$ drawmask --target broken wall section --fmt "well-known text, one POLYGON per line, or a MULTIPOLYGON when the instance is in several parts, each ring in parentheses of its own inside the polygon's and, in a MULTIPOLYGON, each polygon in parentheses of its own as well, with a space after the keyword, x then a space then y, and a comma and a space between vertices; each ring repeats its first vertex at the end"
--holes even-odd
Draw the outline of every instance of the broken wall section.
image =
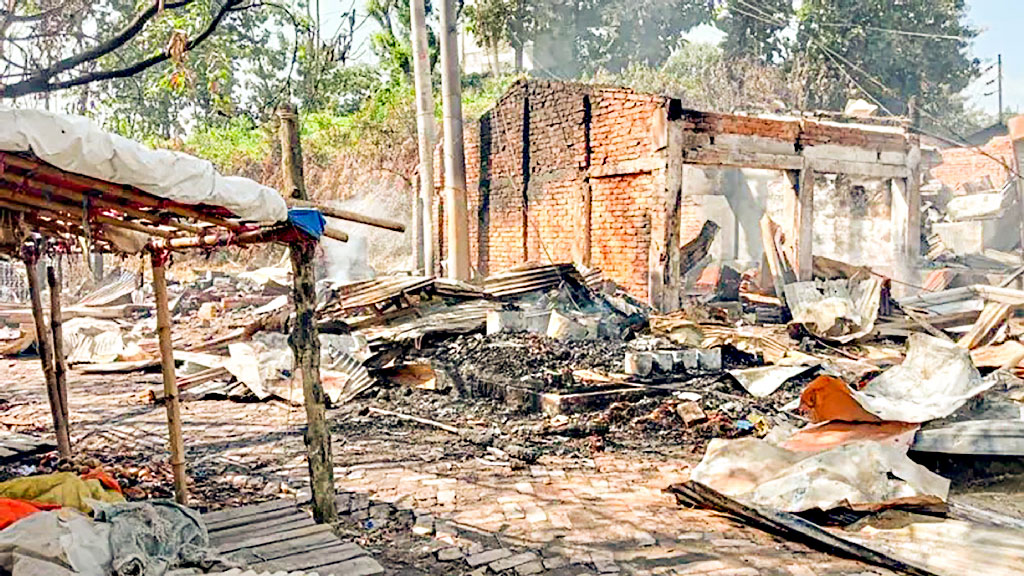
MULTIPOLYGON (((465 139, 471 262, 477 275, 481 276, 528 262, 573 262, 602 269, 605 276, 641 298, 646 297, 652 202, 663 197, 664 142, 658 139, 657 113, 668 100, 659 96, 635 93, 631 90, 561 82, 526 80, 515 83, 494 107, 478 119, 465 122, 465 139)), ((443 219, 443 201, 440 193, 434 207, 436 245, 442 260, 446 255, 443 219)), ((436 186, 444 187, 440 147, 435 156, 436 186)))

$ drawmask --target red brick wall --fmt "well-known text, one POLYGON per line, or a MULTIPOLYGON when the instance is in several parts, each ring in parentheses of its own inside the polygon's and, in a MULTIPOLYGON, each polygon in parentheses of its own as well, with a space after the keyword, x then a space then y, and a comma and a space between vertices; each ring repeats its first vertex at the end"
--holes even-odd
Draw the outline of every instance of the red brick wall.
MULTIPOLYGON (((592 193, 591 264, 601 268, 608 277, 641 298, 646 298, 648 249, 650 244, 649 201, 656 179, 649 171, 592 178, 588 168, 651 156, 651 117, 664 102, 662 97, 636 94, 627 89, 603 88, 577 84, 534 80, 517 82, 482 118, 466 122, 465 137, 471 263, 481 276, 530 261, 580 262, 585 232, 583 214, 588 187, 592 193)), ((434 209, 440 255, 445 256, 442 201, 436 202, 434 209)), ((441 197, 443 179, 440 147, 435 157, 435 182, 441 197)))
POLYGON ((650 207, 655 178, 650 173, 602 178, 592 181, 592 265, 602 270, 606 277, 614 279, 631 293, 646 296, 647 290, 648 257, 651 240, 651 226, 650 207))
MULTIPOLYGON (((964 183, 989 176, 996 187, 1000 187, 1005 183, 1009 176, 1007 169, 999 162, 987 156, 975 148, 949 148, 940 151, 943 163, 931 169, 931 175, 950 189, 955 190, 964 183)), ((1009 136, 1000 136, 994 138, 982 148, 984 152, 1000 159, 1008 165, 1013 166, 1013 154, 1012 141, 1009 136)))

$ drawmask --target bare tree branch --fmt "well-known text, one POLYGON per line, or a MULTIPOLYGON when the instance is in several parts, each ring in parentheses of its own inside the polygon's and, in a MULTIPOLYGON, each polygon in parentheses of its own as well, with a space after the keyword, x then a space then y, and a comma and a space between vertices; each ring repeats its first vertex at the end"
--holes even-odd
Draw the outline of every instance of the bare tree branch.
MULTIPOLYGON (((135 16, 130 24, 106 41, 82 53, 69 57, 41 70, 28 79, 8 85, 0 85, 0 98, 13 98, 35 93, 57 91, 99 81, 129 77, 170 59, 171 55, 167 49, 158 54, 130 65, 115 69, 84 73, 66 80, 54 81, 54 77, 61 73, 96 60, 113 52, 130 41, 141 32, 146 23, 157 11, 157 4, 155 1, 151 7, 135 16)), ((253 7, 247 0, 225 0, 206 27, 194 38, 186 43, 185 50, 189 52, 213 34, 222 21, 229 13, 253 7)), ((193 2, 194 0, 165 1, 165 9, 180 8, 193 2)))
MULTIPOLYGON (((159 2, 154 2, 150 7, 135 16, 129 24, 110 38, 90 49, 57 62, 48 68, 40 71, 41 75, 51 77, 76 67, 87 61, 95 60, 115 50, 128 42, 140 33, 150 19, 159 12, 159 2)), ((174 9, 186 6, 196 0, 178 0, 171 2, 166 2, 162 5, 165 10, 174 9)), ((230 0, 224 6, 229 7, 236 3, 230 0)))

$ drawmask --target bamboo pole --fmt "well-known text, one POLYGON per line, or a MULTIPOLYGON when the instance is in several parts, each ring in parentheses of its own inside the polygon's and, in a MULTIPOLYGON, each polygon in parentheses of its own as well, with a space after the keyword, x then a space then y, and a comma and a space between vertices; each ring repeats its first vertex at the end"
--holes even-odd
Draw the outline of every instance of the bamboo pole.
POLYGON ((168 254, 167 250, 151 250, 151 261, 153 276, 153 286, 156 300, 157 322, 163 381, 164 399, 167 415, 175 499, 179 504, 187 505, 188 497, 187 476, 185 468, 185 452, 182 431, 179 393, 176 380, 165 270, 168 254))
POLYGON ((133 217, 150 221, 156 224, 173 227, 191 233, 196 234, 201 232, 199 227, 180 222, 138 209, 128 205, 124 200, 114 201, 98 196, 93 196, 62 187, 53 186, 37 180, 0 172, 0 179, 15 185, 31 187, 51 195, 55 195, 70 199, 80 205, 86 198, 90 204, 98 207, 116 210, 133 217))
POLYGON ((419 195, 415 205, 415 212, 419 218, 413 224, 419 232, 419 243, 421 258, 417 265, 422 264, 422 271, 429 276, 433 276, 435 269, 434 262, 432 213, 434 193, 433 153, 436 140, 435 109, 432 89, 427 26, 424 0, 410 0, 411 26, 414 72, 414 82, 417 100, 417 119, 419 174, 419 195))
POLYGON ((67 382, 67 364, 63 349, 62 317, 61 304, 61 285, 54 265, 48 265, 47 270, 47 280, 50 292, 50 325, 53 344, 54 370, 57 390, 62 416, 65 422, 69 424, 69 416, 67 382))
MULTIPOLYGON (((325 396, 321 385, 319 364, 320 350, 315 315, 316 301, 314 263, 316 245, 313 241, 300 241, 290 244, 290 254, 293 270, 293 296, 295 311, 295 323, 288 338, 295 360, 295 370, 301 376, 307 421, 304 437, 307 452, 314 518, 320 523, 330 523, 337 519, 335 497, 331 440, 325 417, 325 396)), ((302 176, 302 157, 299 149, 298 117, 294 106, 283 106, 279 110, 282 152, 284 172, 285 189, 302 200, 308 200, 302 176)))
MULTIPOLYGON (((81 219, 85 217, 85 211, 79 207, 48 200, 21 192, 12 191, 0 186, 0 198, 16 203, 59 213, 64 212, 75 218, 81 219)), ((87 216, 92 220, 102 224, 134 230, 150 235, 168 238, 174 236, 173 232, 117 218, 97 214, 87 216)))
POLYGON ((325 216, 398 232, 405 232, 406 226, 399 222, 395 221, 362 214, 342 209, 325 206, 312 201, 289 198, 285 202, 291 206, 316 208, 325 216))
POLYGON ((242 227, 242 223, 226 220, 219 217, 204 213, 194 208, 148 194, 137 192, 130 188, 120 186, 99 180, 62 171, 47 165, 11 154, 0 152, 0 172, 4 164, 31 171, 36 175, 62 180, 83 188, 92 189, 115 198, 121 199, 136 203, 142 206, 161 209, 180 216, 207 222, 230 229, 236 230, 242 227))
POLYGON ((26 266, 32 311, 36 330, 36 344, 39 354, 47 389, 47 394, 53 420, 58 452, 62 458, 70 458, 71 450, 68 426, 57 385, 52 351, 41 298, 42 287, 39 276, 38 266, 40 253, 38 246, 33 243, 22 248, 22 259, 26 266))

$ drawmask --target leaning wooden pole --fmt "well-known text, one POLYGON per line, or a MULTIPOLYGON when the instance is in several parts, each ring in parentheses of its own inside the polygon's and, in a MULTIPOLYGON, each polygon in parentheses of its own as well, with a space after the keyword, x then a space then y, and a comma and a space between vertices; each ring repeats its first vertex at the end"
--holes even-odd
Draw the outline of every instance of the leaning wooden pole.
POLYGON ((30 243, 22 247, 22 258, 26 268, 30 293, 30 298, 36 333, 36 344, 43 370, 47 388, 47 394, 53 420, 58 450, 61 457, 69 458, 72 454, 66 413, 62 405, 55 372, 52 349, 41 298, 42 288, 38 268, 40 253, 38 244, 30 243))
POLYGON ((62 415, 65 422, 69 422, 68 394, 67 389, 67 364, 63 349, 62 317, 61 304, 61 285, 54 265, 48 265, 47 270, 47 281, 50 293, 50 326, 52 335, 55 377, 62 415))
MULTIPOLYGON (((331 440, 325 417, 326 405, 320 378, 320 349, 315 316, 316 300, 314 266, 316 243, 311 237, 304 241, 293 242, 290 246, 290 254, 293 270, 293 294, 295 318, 288 340, 295 359, 295 370, 301 378, 307 419, 307 424, 304 436, 310 477, 314 518, 321 523, 331 523, 337 519, 335 497, 331 440)), ((309 200, 302 174, 302 158, 299 144, 297 112, 294 107, 284 106, 277 111, 280 118, 281 139, 284 175, 284 189, 300 200, 309 200)))
POLYGON ((175 499, 179 504, 187 505, 188 498, 187 475, 185 467, 185 452, 183 439, 179 392, 176 380, 171 331, 171 326, 165 269, 169 254, 167 250, 157 248, 150 250, 153 276, 153 285, 156 303, 157 325, 163 382, 164 402, 167 414, 175 499))

